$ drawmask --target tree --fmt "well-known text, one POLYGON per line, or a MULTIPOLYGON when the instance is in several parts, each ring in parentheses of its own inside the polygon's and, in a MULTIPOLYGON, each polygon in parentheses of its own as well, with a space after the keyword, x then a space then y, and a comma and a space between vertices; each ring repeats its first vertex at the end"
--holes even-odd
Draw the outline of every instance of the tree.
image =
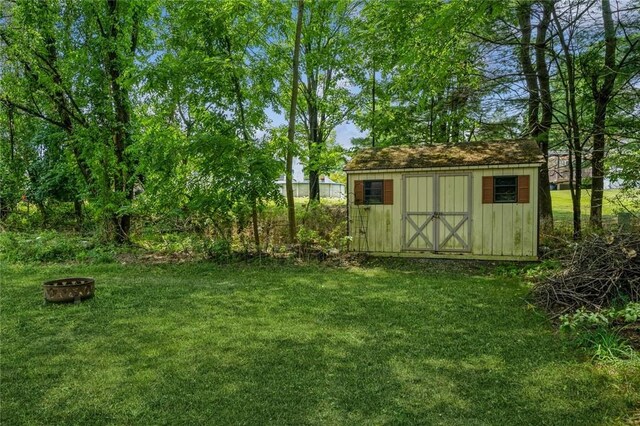
POLYGON ((550 190, 548 161, 549 151, 549 138, 553 117, 553 104, 550 87, 550 81, 546 56, 548 39, 547 32, 551 19, 553 3, 549 1, 542 1, 542 15, 538 22, 534 47, 535 55, 535 66, 531 59, 531 44, 532 33, 531 14, 532 2, 526 1, 518 4, 518 22, 521 35, 519 50, 520 63, 524 77, 528 96, 527 109, 527 122, 526 133, 537 141, 545 160, 539 171, 539 212, 543 226, 553 228, 553 214, 550 190))
POLYGON ((139 37, 139 30, 141 18, 139 6, 122 3, 117 0, 107 0, 106 28, 102 23, 100 15, 96 17, 99 26, 105 53, 105 67, 107 71, 110 89, 110 95, 114 114, 111 120, 111 131, 116 165, 113 175, 114 192, 121 197, 119 209, 113 215, 113 220, 117 242, 122 243, 128 242, 131 225, 131 213, 130 209, 134 194, 136 160, 127 151, 133 145, 132 134, 132 109, 130 93, 130 87, 123 79, 134 65, 139 37))
POLYGON ((356 119, 360 127, 369 131, 375 126, 375 145, 427 143, 455 143, 466 142, 474 138, 481 114, 480 101, 484 91, 483 84, 484 51, 471 34, 478 31, 501 6, 480 2, 423 0, 410 2, 396 1, 370 1, 363 5, 357 33, 357 54, 364 55, 359 60, 360 75, 358 82, 364 94, 375 93, 375 113, 373 113, 373 102, 362 103, 356 119))
POLYGON ((299 63, 301 39, 302 26, 304 11, 304 0, 298 0, 297 14, 292 66, 292 78, 291 101, 289 110, 288 133, 288 140, 289 146, 286 153, 286 194, 288 210, 288 216, 289 238, 292 244, 296 239, 296 226, 295 209, 293 193, 293 146, 295 142, 295 134, 296 128, 295 121, 297 104, 299 73, 299 63))
POLYGON ((22 154, 22 147, 17 132, 19 125, 20 118, 16 115, 14 107, 0 102, 0 221, 4 221, 7 217, 15 208, 25 191, 25 186, 26 162, 22 154))
POLYGON ((577 85, 579 84, 576 73, 576 36, 578 18, 586 12, 586 8, 581 9, 578 4, 576 10, 565 13, 570 19, 562 21, 556 8, 552 9, 553 20, 556 34, 560 48, 560 52, 553 52, 553 56, 557 66, 559 79, 557 83, 563 90, 562 104, 564 108, 556 111, 557 121, 564 133, 569 155, 569 184, 572 198, 573 218, 573 240, 580 240, 582 233, 581 202, 582 192, 583 160, 586 141, 582 137, 582 121, 578 106, 579 102, 577 85))
POLYGON ((298 105, 298 113, 305 128, 307 143, 307 156, 306 167, 309 177, 309 198, 316 201, 320 200, 319 174, 330 171, 323 168, 323 157, 327 150, 328 141, 334 129, 346 119, 355 106, 355 97, 350 91, 351 80, 349 74, 351 53, 349 49, 350 36, 349 32, 353 17, 360 6, 358 2, 346 1, 320 1, 311 3, 306 9, 303 36, 301 44, 301 74, 300 86, 302 98, 298 105))
POLYGON ((136 83, 137 69, 140 65, 139 40, 147 40, 140 24, 154 5, 145 2, 109 0, 99 3, 89 1, 77 2, 36 2, 24 0, 11 5, 0 29, 4 59, 11 66, 2 71, 3 102, 24 114, 59 127, 66 135, 61 145, 71 155, 91 194, 113 226, 115 240, 120 243, 128 243, 131 224, 131 207, 135 182, 141 178, 136 174, 137 160, 130 152, 133 142, 132 91, 136 83))
POLYGON ((620 21, 615 25, 611 6, 609 0, 602 0, 601 6, 603 25, 604 50, 603 67, 591 67, 585 66, 586 72, 594 102, 593 131, 592 171, 592 190, 590 219, 591 225, 597 228, 602 228, 602 206, 605 170, 607 117, 609 105, 615 95, 614 91, 617 78, 629 59, 637 55, 636 49, 640 46, 640 38, 631 39, 625 31, 623 40, 627 42, 626 49, 621 53, 621 58, 617 60, 618 38, 616 27, 624 29, 624 24, 620 21))
POLYGON ((144 200, 153 204, 153 208, 171 212, 175 215, 196 215, 215 228, 218 237, 229 239, 234 220, 238 229, 244 228, 247 216, 252 218, 255 249, 260 250, 258 211, 264 200, 277 197, 276 178, 280 172, 280 167, 267 143, 255 134, 265 130, 265 108, 273 99, 272 89, 275 73, 266 57, 265 42, 272 34, 274 17, 282 16, 285 8, 276 3, 266 3, 258 7, 243 2, 220 0, 206 3, 166 3, 158 26, 167 30, 161 36, 165 43, 165 49, 148 74, 146 90, 153 95, 154 100, 145 116, 143 129, 150 134, 144 138, 144 150, 152 155, 144 165, 147 175, 144 200))
MULTIPOLYGON (((629 66, 633 55, 634 47, 631 33, 625 38, 628 48, 621 56, 620 63, 610 68, 612 59, 616 50, 611 38, 611 22, 599 22, 590 15, 596 1, 591 2, 562 5, 555 5, 553 11, 554 35, 558 41, 559 51, 551 50, 557 69, 556 85, 563 88, 560 108, 553 109, 557 122, 563 131, 569 152, 570 182, 573 206, 574 238, 579 239, 581 235, 581 197, 584 165, 591 147, 592 179, 592 226, 601 226, 601 212, 593 209, 594 203, 601 206, 604 174, 604 161, 606 152, 604 148, 605 135, 613 136, 611 129, 607 129, 606 119, 608 108, 624 93, 623 89, 638 71, 626 72, 625 68, 629 66), (605 33, 609 33, 609 45, 604 43, 607 66, 600 66, 602 44, 598 40, 605 33), (614 74, 619 75, 624 72, 626 79, 616 86, 614 74)), ((602 14, 607 15, 612 14, 608 4, 603 6, 602 14)))

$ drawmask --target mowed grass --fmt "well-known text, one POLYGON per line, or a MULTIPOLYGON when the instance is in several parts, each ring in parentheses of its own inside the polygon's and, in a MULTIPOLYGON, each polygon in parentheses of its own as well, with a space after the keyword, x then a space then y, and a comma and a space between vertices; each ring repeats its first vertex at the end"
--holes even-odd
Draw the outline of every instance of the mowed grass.
MULTIPOLYGON (((568 222, 573 220, 573 208, 571 194, 569 190, 556 190, 551 192, 552 205, 554 216, 554 220, 568 222)), ((615 198, 621 193, 617 189, 604 190, 603 207, 603 213, 604 219, 612 219, 617 211, 621 209, 621 207, 615 198)), ((587 224, 590 216, 591 190, 583 189, 581 195, 581 210, 583 222, 587 224)))
POLYGON ((209 264, 171 265, 1 266, 0 424, 173 424, 481 424, 613 424, 629 416, 640 404, 640 371, 629 366, 597 366, 555 332, 548 322, 525 304, 526 286, 517 279, 495 277, 452 262, 436 269, 428 262, 414 267, 338 268, 303 266, 220 266, 209 264), (97 283, 97 297, 77 305, 43 305, 40 284, 43 280, 66 276, 94 276, 97 283))

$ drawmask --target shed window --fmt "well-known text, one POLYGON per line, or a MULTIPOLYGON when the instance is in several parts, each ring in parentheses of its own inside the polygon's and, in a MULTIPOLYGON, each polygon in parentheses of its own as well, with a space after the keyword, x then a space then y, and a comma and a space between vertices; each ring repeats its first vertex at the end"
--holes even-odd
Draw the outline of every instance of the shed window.
POLYGON ((384 199, 383 190, 383 180, 365 180, 364 183, 364 204, 383 204, 384 199))
POLYGON ((393 192, 394 181, 391 179, 387 179, 383 180, 354 180, 354 204, 359 205, 363 204, 370 205, 392 205, 394 197, 393 192))
POLYGON ((521 175, 519 176, 484 176, 482 179, 482 204, 501 203, 530 203, 530 175, 521 175))
POLYGON ((518 176, 503 176, 497 177, 497 175, 494 179, 494 203, 516 203, 518 200, 518 176))

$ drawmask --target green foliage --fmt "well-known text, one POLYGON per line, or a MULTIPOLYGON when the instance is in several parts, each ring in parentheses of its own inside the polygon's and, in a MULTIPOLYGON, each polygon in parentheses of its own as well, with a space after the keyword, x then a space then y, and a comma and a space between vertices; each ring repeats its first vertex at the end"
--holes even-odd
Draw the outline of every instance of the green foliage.
POLYGON ((560 261, 556 259, 550 258, 552 259, 545 259, 538 263, 533 264, 526 268, 525 275, 526 280, 535 280, 552 272, 560 269, 562 265, 560 261))
POLYGON ((142 75, 141 70, 146 64, 143 52, 147 53, 154 35, 149 24, 157 4, 144 1, 108 2, 78 1, 33 2, 25 0, 13 2, 4 6, 1 24, 3 69, 0 75, 0 89, 3 103, 18 111, 24 119, 49 126, 39 139, 28 140, 35 153, 28 167, 31 184, 30 194, 42 209, 46 211, 45 200, 51 198, 89 197, 96 206, 102 219, 118 220, 118 238, 122 242, 128 239, 128 221, 122 219, 130 214, 134 186, 140 181, 136 170, 139 159, 131 149, 135 143, 134 133, 139 130, 133 108, 142 75), (87 190, 80 190, 76 176, 82 176, 87 190))
MULTIPOLYGON (((297 104, 298 114, 302 123, 299 130, 302 150, 301 160, 308 175, 316 177, 339 169, 344 162, 344 149, 335 143, 335 128, 350 118, 361 100, 361 94, 353 89, 356 64, 360 57, 352 49, 354 41, 354 26, 361 4, 353 1, 337 0, 311 2, 305 3, 302 46, 300 61, 300 95, 297 104)), ((281 79, 280 84, 284 89, 291 86, 285 79, 281 79)), ((282 97, 283 107, 287 106, 288 98, 282 97)), ((291 44, 291 40, 285 39, 284 44, 291 44)))
POLYGON ((112 247, 98 244, 93 240, 54 231, 44 231, 36 234, 32 233, 26 234, 10 232, 0 233, 0 260, 11 262, 25 263, 40 262, 44 263, 76 261, 99 263, 108 263, 114 261, 115 252, 112 247))
POLYGON ((503 262, 496 266, 492 273, 498 276, 513 278, 524 278, 528 281, 534 280, 547 274, 552 271, 557 270, 561 267, 560 261, 553 259, 546 259, 539 262, 527 262, 529 263, 517 262, 511 263, 507 262, 503 262))
POLYGON ((502 11, 503 4, 482 2, 421 0, 417 1, 368 1, 363 8, 358 40, 362 45, 361 74, 360 84, 368 100, 362 103, 357 120, 360 126, 375 134, 377 145, 409 143, 462 142, 485 121, 479 100, 494 87, 482 78, 486 59, 472 33, 482 33, 484 26, 502 11), (376 109, 374 114, 371 98, 375 79, 376 109))
POLYGON ((86 263, 105 264, 112 263, 116 261, 116 256, 118 251, 113 246, 107 245, 97 245, 90 249, 81 251, 76 254, 75 260, 86 263))
POLYGON ((208 258, 213 260, 224 261, 229 261, 232 256, 232 246, 229 240, 223 239, 218 239, 214 240, 206 240, 204 246, 205 252, 208 258))
POLYGON ((562 315, 560 318, 562 329, 571 330, 602 327, 609 324, 609 318, 603 312, 594 312, 588 311, 584 308, 580 308, 575 313, 562 315))
POLYGON ((571 314, 565 314, 560 317, 560 328, 571 333, 580 345, 586 347, 593 352, 594 358, 603 361, 614 361, 622 359, 637 359, 638 355, 620 334, 621 329, 640 321, 640 303, 631 302, 620 308, 613 307, 597 311, 591 311, 581 308, 571 314))
POLYGON ((605 362, 616 362, 622 360, 634 360, 638 359, 638 355, 630 345, 615 332, 610 330, 601 328, 590 334, 585 335, 582 339, 582 345, 591 349, 594 353, 593 358, 605 362))
POLYGON ((64 150, 64 133, 50 126, 46 126, 36 133, 30 143, 35 154, 28 164, 27 173, 29 180, 26 194, 28 201, 46 209, 47 203, 59 201, 68 202, 81 198, 82 186, 70 158, 64 150))
POLYGON ((171 32, 164 34, 167 44, 153 67, 149 70, 146 90, 155 95, 150 107, 152 112, 142 119, 146 131, 140 141, 141 173, 146 176, 144 190, 137 206, 140 213, 186 218, 196 221, 201 229, 209 228, 218 238, 229 239, 233 222, 244 224, 253 206, 259 207, 266 200, 275 199, 279 196, 275 182, 282 169, 282 164, 276 160, 277 147, 270 139, 256 137, 257 132, 265 128, 265 109, 272 97, 273 73, 260 53, 271 26, 267 22, 277 5, 264 3, 254 7, 237 1, 213 1, 206 3, 165 3, 166 10, 159 22, 160 28, 171 28, 171 32))
POLYGON ((313 230, 317 234, 318 242, 326 248, 339 248, 344 245, 342 240, 346 234, 346 212, 344 206, 334 206, 326 204, 314 202, 310 202, 305 209, 300 209, 299 218, 299 222, 310 230, 313 230))
POLYGON ((631 140, 619 141, 614 144, 608 158, 610 176, 612 180, 621 184, 626 188, 630 189, 635 188, 640 188, 640 140, 629 139, 631 140))
MULTIPOLYGON (((337 131, 345 121, 354 121, 366 135, 353 143, 357 147, 369 145, 374 134, 379 145, 428 142, 458 142, 519 136, 523 129, 522 71, 515 65, 519 34, 514 30, 515 2, 416 0, 312 1, 304 5, 298 126, 294 146, 285 138, 277 118, 290 104, 294 4, 280 1, 206 0, 197 2, 158 0, 105 1, 77 0, 36 1, 16 0, 0 5, 0 217, 8 229, 24 219, 11 215, 23 195, 38 206, 41 221, 54 228, 57 205, 73 201, 88 209, 85 218, 87 228, 127 240, 124 218, 153 222, 161 218, 192 223, 192 230, 232 241, 235 228, 245 229, 255 209, 264 215, 265 206, 282 201, 274 181, 282 172, 284 152, 294 152, 306 171, 344 178, 340 173, 346 154, 337 131)), ((637 12, 619 13, 617 61, 624 58, 607 114, 608 177, 624 185, 629 198, 624 207, 638 208, 638 148, 637 101, 632 85, 637 69, 637 12)), ((587 157, 594 116, 591 81, 599 82, 604 75, 602 35, 581 20, 587 3, 554 3, 567 34, 575 29, 573 39, 580 131, 587 157)), ((551 149, 562 151, 572 130, 565 125, 567 66, 562 60, 557 29, 549 32, 549 53, 555 116, 551 132, 551 149)), ((315 231, 332 246, 341 245, 340 226, 323 225, 315 231)), ((536 16, 541 3, 531 4, 536 16)))
POLYGON ((299 225, 296 238, 300 248, 300 254, 308 256, 315 255, 323 256, 326 249, 327 241, 321 238, 319 232, 312 229, 308 229, 305 225, 299 225))
POLYGON ((640 303, 631 302, 620 308, 609 308, 598 311, 589 311, 584 308, 580 308, 575 313, 562 315, 560 318, 562 329, 573 331, 585 329, 605 327, 614 324, 627 324, 637 322, 640 318, 640 303))

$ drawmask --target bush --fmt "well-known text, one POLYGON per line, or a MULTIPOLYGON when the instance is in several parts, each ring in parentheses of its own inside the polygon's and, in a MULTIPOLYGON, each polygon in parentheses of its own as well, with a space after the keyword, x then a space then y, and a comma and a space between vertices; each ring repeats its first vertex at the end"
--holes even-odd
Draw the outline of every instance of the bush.
POLYGON ((20 234, 7 232, 0 235, 0 257, 4 260, 14 262, 40 262, 65 261, 74 259, 77 253, 78 246, 77 241, 73 241, 67 238, 61 238, 58 233, 50 231, 46 231, 36 235, 27 236, 20 234))
POLYGON ((584 308, 580 308, 575 312, 560 316, 560 329, 569 332, 574 336, 579 344, 592 350, 595 359, 606 361, 612 361, 620 359, 633 359, 637 358, 632 346, 623 338, 622 333, 626 331, 633 331, 633 327, 640 319, 640 303, 627 303, 623 308, 609 308, 597 311, 589 311, 584 308))
POLYGON ((76 260, 100 263, 112 262, 115 258, 115 250, 109 246, 97 246, 94 241, 85 239, 78 235, 73 235, 52 231, 44 231, 38 234, 24 234, 12 232, 7 232, 0 234, 0 260, 19 263, 42 262, 64 262, 76 260))
POLYGON ((573 313, 560 316, 561 328, 567 330, 582 330, 605 327, 612 325, 622 325, 634 323, 640 321, 640 303, 630 302, 620 309, 614 308, 610 308, 597 311, 589 311, 582 307, 573 313))
POLYGON ((215 240, 211 240, 205 241, 204 246, 204 250, 208 258, 214 260, 223 261, 227 261, 231 259, 232 253, 232 249, 231 244, 228 240, 224 239, 217 239, 215 240))
MULTIPOLYGON (((298 199, 296 206, 296 219, 300 233, 297 236, 300 243, 308 243, 307 238, 311 239, 326 249, 336 249, 340 250, 346 247, 346 206, 344 201, 324 200, 320 203, 309 203, 307 199, 298 199), (306 241, 300 241, 300 237, 306 241)), ((285 205, 269 204, 260 212, 260 238, 263 251, 276 253, 289 249, 287 209, 285 205)), ((251 226, 247 226, 244 232, 246 241, 253 241, 253 231, 251 226)))

